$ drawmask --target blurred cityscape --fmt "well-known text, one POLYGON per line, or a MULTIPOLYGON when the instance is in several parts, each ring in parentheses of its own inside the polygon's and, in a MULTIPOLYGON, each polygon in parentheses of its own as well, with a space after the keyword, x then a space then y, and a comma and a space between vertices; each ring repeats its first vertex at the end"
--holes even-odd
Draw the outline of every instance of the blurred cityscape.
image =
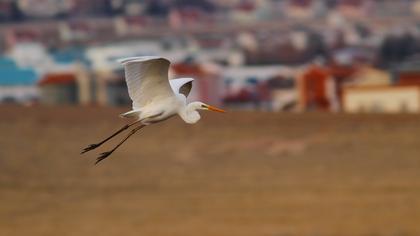
POLYGON ((420 113, 420 1, 414 0, 167 0, 1 0, 0 5, 0 103, 39 104, 69 104, 115 106, 131 104, 125 84, 123 68, 115 60, 125 57, 155 55, 169 58, 172 62, 170 77, 192 77, 196 79, 191 100, 200 100, 234 109, 252 109, 274 111, 380 112, 393 113, 405 112, 420 113))
POLYGON ((0 0, 0 167, 0 236, 114 235, 193 236, 250 236, 420 236, 420 118, 420 0, 0 0), (124 69, 116 59, 145 55, 165 57, 171 60, 170 79, 181 77, 196 78, 188 101, 198 100, 229 110, 227 115, 212 113, 203 114, 203 120, 191 127, 179 119, 172 119, 144 129, 134 135, 127 129, 94 151, 81 156, 80 151, 89 144, 100 141, 128 123, 116 115, 127 111, 131 105, 124 78, 124 69), (95 158, 119 144, 128 135, 133 136, 107 160, 94 167, 95 158), (351 115, 346 113, 395 113, 399 115, 351 115))

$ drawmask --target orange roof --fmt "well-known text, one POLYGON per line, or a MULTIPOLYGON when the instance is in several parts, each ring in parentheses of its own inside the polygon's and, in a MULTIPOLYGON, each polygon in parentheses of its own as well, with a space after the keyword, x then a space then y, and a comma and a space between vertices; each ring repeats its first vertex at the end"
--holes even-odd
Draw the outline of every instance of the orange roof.
POLYGON ((402 72, 399 76, 399 78, 397 84, 400 85, 414 85, 419 86, 420 84, 420 73, 412 72, 402 72))
POLYGON ((39 85, 56 84, 71 84, 75 82, 76 81, 76 77, 74 74, 68 73, 63 73, 59 74, 48 74, 43 77, 38 83, 39 85))
POLYGON ((354 66, 345 66, 333 65, 329 67, 329 72, 333 77, 340 78, 347 78, 353 75, 357 70, 354 66))
POLYGON ((183 63, 173 64, 172 68, 175 73, 175 74, 185 76, 201 76, 205 74, 205 73, 201 67, 197 64, 189 64, 183 63))

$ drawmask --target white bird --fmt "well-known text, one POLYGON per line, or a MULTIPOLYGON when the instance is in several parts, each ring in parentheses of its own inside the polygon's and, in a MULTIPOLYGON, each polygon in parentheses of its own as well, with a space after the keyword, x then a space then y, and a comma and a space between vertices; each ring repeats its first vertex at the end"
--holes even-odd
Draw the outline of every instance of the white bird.
POLYGON ((168 74, 170 63, 166 58, 147 56, 149 57, 133 57, 120 60, 124 67, 125 71, 125 77, 129 95, 132 101, 132 110, 119 115, 124 118, 136 118, 135 122, 126 125, 116 132, 104 140, 98 143, 90 145, 83 150, 82 154, 98 147, 115 136, 132 126, 138 124, 122 141, 111 150, 100 154, 96 161, 95 165, 106 158, 111 154, 132 135, 142 128, 148 125, 163 121, 178 114, 186 123, 193 124, 199 121, 200 117, 198 110, 207 110, 219 112, 226 112, 223 110, 209 105, 202 102, 193 102, 188 104, 186 99, 191 90, 193 78, 184 78, 168 80, 168 74))

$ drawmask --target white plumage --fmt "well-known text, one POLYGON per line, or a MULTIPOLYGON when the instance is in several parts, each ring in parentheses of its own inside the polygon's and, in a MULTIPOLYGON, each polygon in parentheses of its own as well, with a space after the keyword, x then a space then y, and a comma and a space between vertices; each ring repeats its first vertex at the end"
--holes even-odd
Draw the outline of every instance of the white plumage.
POLYGON ((177 78, 179 79, 175 79, 169 80, 169 82, 173 92, 176 94, 177 93, 181 93, 185 95, 187 97, 192 86, 192 82, 195 80, 192 78, 177 78), (188 90, 188 93, 186 94, 181 91, 184 86, 185 90, 188 90), (190 82, 191 83, 191 87, 187 86, 190 82))
POLYGON ((132 110, 120 115, 121 117, 128 118, 134 118, 137 120, 129 125, 125 126, 108 138, 99 143, 90 145, 81 152, 84 153, 98 147, 110 139, 131 126, 140 123, 140 126, 132 130, 129 135, 112 150, 101 154, 96 163, 104 159, 114 151, 126 140, 133 134, 145 126, 165 120, 175 115, 179 115, 186 123, 194 124, 201 118, 197 110, 208 110, 220 112, 225 111, 201 102, 193 102, 188 104, 186 99, 192 88, 193 78, 183 78, 168 80, 168 74, 170 63, 166 58, 147 56, 149 57, 133 57, 120 60, 125 70, 125 77, 127 84, 129 95, 132 101, 132 110))
POLYGON ((125 77, 129 95, 133 102, 133 109, 137 109, 145 106, 151 102, 173 96, 173 93, 168 82, 168 74, 170 62, 164 58, 154 57, 140 57, 136 58, 131 58, 120 61, 124 65, 125 71, 125 77))

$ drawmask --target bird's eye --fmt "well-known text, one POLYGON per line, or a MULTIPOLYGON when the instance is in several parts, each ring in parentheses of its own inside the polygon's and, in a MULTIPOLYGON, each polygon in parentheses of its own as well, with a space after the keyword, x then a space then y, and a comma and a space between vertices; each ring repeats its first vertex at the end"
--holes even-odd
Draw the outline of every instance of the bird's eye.
POLYGON ((206 105, 201 105, 202 108, 206 108, 206 105))

